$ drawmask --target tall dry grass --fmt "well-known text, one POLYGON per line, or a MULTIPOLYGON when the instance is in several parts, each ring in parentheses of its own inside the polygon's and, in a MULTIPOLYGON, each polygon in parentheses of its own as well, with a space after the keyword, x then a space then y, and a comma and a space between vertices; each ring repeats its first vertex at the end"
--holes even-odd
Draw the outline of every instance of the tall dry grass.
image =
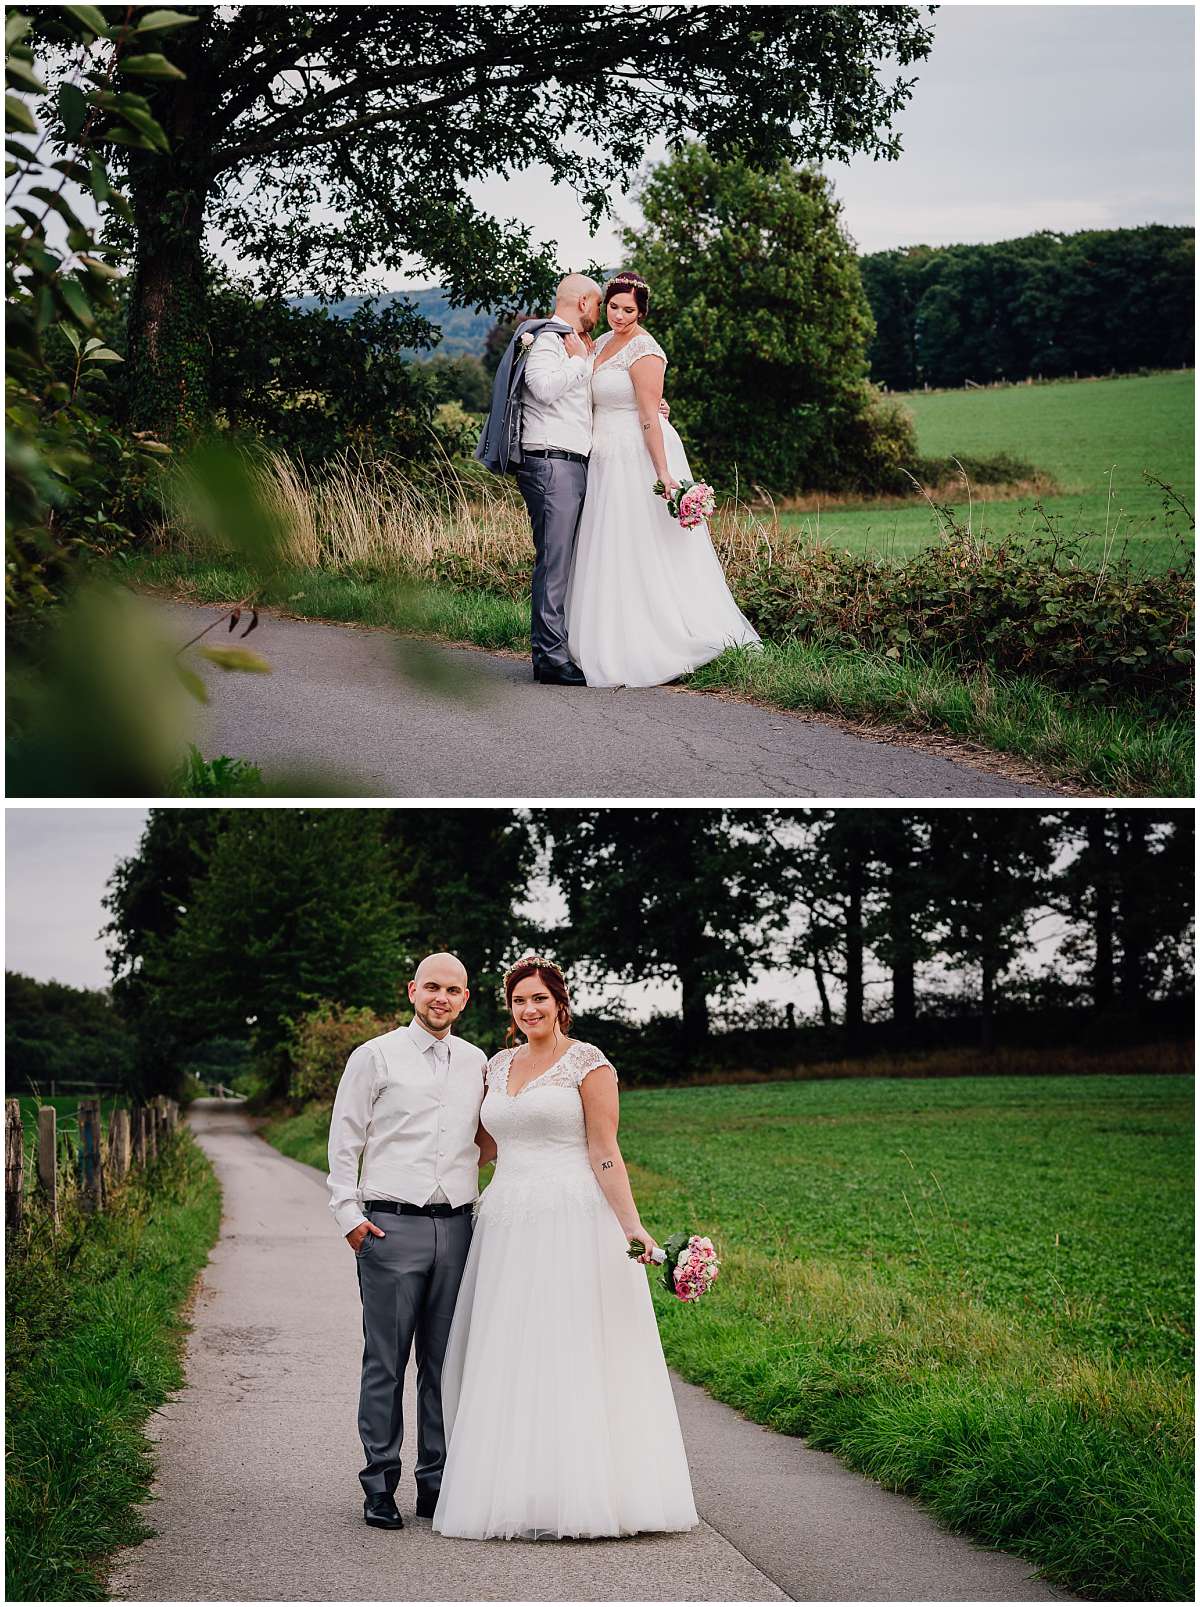
MULTIPOLYGON (((370 573, 472 585, 517 598, 527 596, 533 550, 527 511, 514 483, 443 461, 417 478, 387 461, 365 461, 348 453, 314 473, 281 453, 271 453, 258 462, 253 471, 265 505, 284 533, 279 558, 286 566, 338 573, 370 573)), ((782 526, 773 507, 762 515, 740 503, 724 508, 710 524, 713 542, 731 580, 796 544, 796 538, 782 526)), ((182 499, 171 507, 156 544, 163 550, 194 557, 211 557, 211 541, 188 520, 182 499)))

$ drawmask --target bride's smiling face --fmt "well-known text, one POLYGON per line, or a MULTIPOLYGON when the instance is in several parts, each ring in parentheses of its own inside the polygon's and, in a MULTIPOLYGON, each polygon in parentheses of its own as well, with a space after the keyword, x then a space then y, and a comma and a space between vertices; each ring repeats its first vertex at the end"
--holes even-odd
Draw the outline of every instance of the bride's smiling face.
POLYGON ((637 303, 632 295, 625 292, 618 292, 609 299, 606 306, 606 315, 610 328, 618 335, 635 326, 639 320, 637 303))
POLYGON ((557 1025, 558 1005, 544 980, 536 974, 522 981, 514 988, 511 1000, 512 1016, 517 1027, 529 1041, 551 1037, 557 1025))

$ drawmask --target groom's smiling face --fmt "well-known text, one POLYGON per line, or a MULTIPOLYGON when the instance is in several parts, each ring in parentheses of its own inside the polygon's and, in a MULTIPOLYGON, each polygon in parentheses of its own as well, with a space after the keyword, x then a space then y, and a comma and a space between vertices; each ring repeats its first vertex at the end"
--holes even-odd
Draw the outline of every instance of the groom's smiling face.
POLYGON ((443 1036, 462 1012, 469 997, 466 970, 455 956, 447 954, 427 956, 421 963, 414 978, 408 985, 408 996, 417 1019, 425 1029, 436 1036, 443 1036))

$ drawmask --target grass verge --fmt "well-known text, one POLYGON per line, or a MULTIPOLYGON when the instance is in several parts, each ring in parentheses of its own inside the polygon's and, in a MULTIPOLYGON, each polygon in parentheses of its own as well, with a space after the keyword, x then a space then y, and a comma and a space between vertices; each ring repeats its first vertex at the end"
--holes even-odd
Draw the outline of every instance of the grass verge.
POLYGON ((185 1302, 218 1234, 221 1198, 213 1170, 189 1134, 179 1132, 147 1175, 131 1177, 108 1212, 92 1218, 67 1215, 56 1237, 42 1230, 9 1246, 6 1283, 8 1432, 6 1593, 9 1600, 103 1600, 105 1560, 116 1547, 140 1543, 152 1533, 137 1510, 153 1480, 152 1450, 141 1429, 149 1415, 181 1384, 185 1302))
MULTIPOLYGON (((1135 705, 1118 709, 1087 705, 1031 679, 984 673, 972 676, 911 654, 901 661, 859 650, 793 642, 754 654, 730 652, 693 674, 685 684, 698 690, 729 693, 785 709, 815 712, 919 735, 949 734, 1036 765, 1056 779, 1110 796, 1190 797, 1193 790, 1192 724, 1184 716, 1152 718, 1135 705)), ((528 605, 486 590, 414 585, 399 578, 304 569, 282 574, 263 600, 298 617, 378 626, 493 650, 528 651, 528 605)), ((162 590, 188 601, 225 604, 243 599, 258 589, 253 575, 240 565, 173 555, 124 559, 117 570, 128 584, 162 590)))

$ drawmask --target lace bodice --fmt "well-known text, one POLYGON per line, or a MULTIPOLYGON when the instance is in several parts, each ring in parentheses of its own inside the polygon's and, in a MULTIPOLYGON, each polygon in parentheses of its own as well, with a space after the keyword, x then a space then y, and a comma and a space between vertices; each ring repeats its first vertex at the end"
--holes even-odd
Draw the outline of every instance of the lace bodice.
MULTIPOLYGON (((622 350, 593 369, 592 384, 592 458, 607 458, 619 453, 632 453, 641 467, 642 459, 649 465, 638 413, 636 395, 629 369, 641 357, 654 356, 666 362, 665 354, 652 336, 640 331, 622 350)), ((597 354, 601 353, 613 337, 609 331, 597 343, 597 354)))
POLYGON ((498 1154, 495 1176, 480 1200, 479 1213, 501 1213, 506 1221, 554 1209, 554 1198, 564 1191, 591 1196, 598 1188, 588 1156, 583 1106, 578 1091, 587 1074, 609 1061, 595 1046, 580 1042, 572 1045, 553 1065, 514 1094, 508 1093, 508 1073, 516 1049, 506 1049, 493 1056, 486 1067, 486 1091, 479 1119, 496 1141, 498 1154))
MULTIPOLYGON (((593 384, 611 372, 622 372, 627 373, 632 364, 640 357, 651 355, 661 359, 665 367, 667 360, 665 352, 653 336, 640 330, 625 347, 593 368, 593 384)), ((596 342, 595 352, 598 359, 613 339, 613 334, 609 330, 596 342)))

